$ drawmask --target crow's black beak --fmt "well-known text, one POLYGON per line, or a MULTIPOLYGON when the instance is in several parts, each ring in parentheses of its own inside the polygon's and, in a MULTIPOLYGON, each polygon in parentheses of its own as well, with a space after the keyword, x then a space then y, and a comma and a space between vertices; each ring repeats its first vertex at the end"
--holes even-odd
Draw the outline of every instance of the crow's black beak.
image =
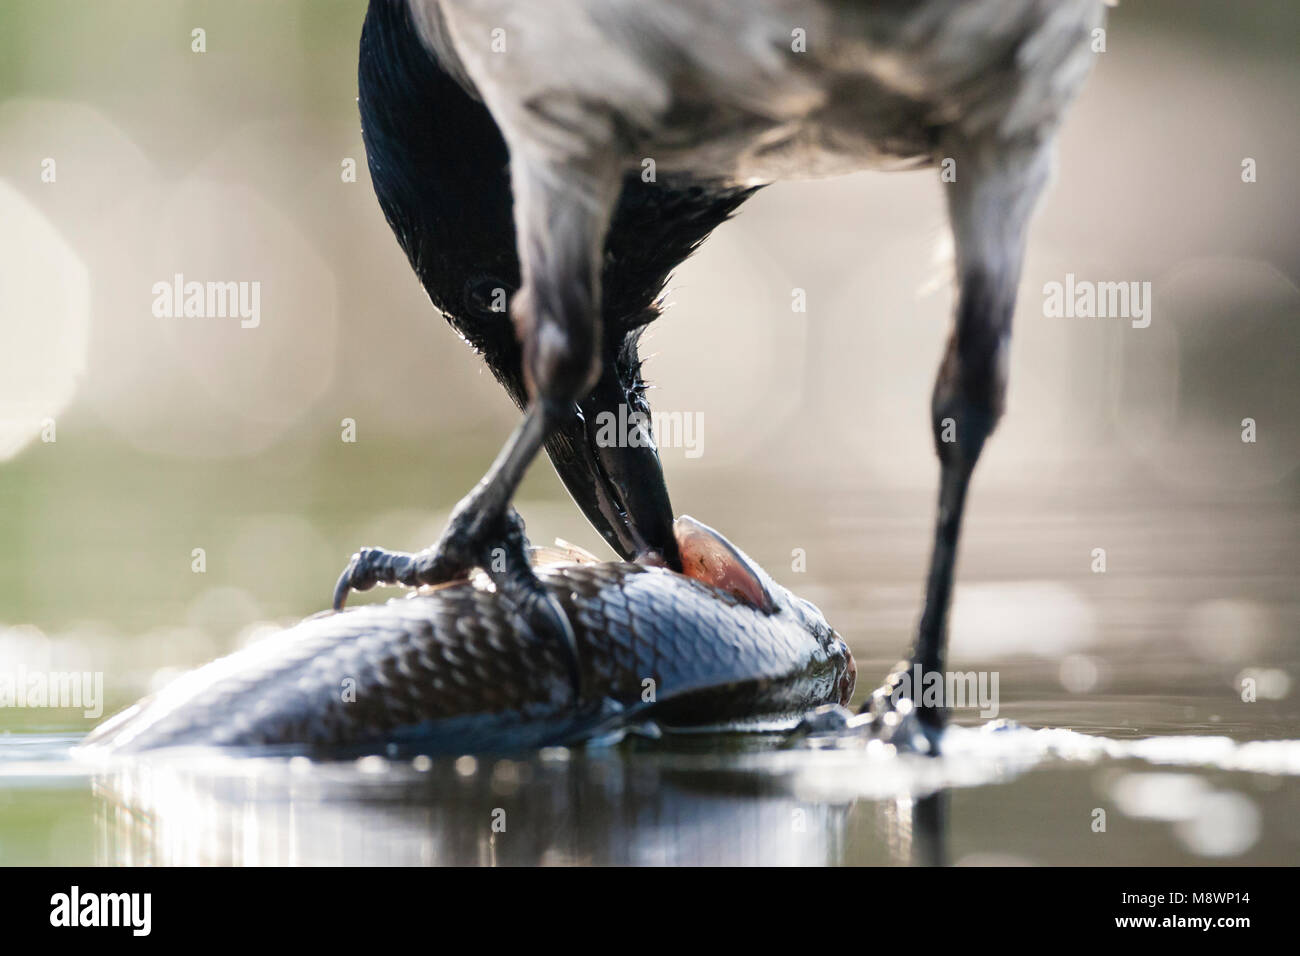
POLYGON ((640 560, 680 570, 681 561, 673 531, 673 512, 654 440, 649 428, 649 408, 639 393, 625 388, 611 369, 605 373, 590 394, 556 430, 546 447, 555 468, 576 504, 616 552, 626 560, 640 560))

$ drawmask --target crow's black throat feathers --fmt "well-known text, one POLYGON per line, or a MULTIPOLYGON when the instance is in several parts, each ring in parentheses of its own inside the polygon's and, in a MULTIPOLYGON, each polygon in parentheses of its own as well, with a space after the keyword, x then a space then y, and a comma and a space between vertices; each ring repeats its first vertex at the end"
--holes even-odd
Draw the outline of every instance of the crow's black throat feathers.
MULTIPOLYGON (((359 73, 359 106, 370 174, 381 208, 431 300, 458 333, 476 349, 521 408, 527 400, 520 371, 520 352, 508 311, 501 308, 501 288, 507 301, 520 285, 507 147, 487 107, 458 78, 461 69, 425 47, 406 0, 372 0, 362 30, 359 73)), ((602 280, 603 359, 628 388, 641 386, 636 344, 639 332, 659 315, 658 298, 671 272, 758 188, 675 178, 646 183, 638 171, 629 173, 607 234, 602 280)))
POLYGON ((491 352, 502 338, 514 338, 508 314, 492 310, 491 289, 500 285, 512 293, 520 283, 509 181, 507 148, 487 108, 434 59, 421 41, 406 0, 379 0, 370 4, 361 35, 358 84, 363 137, 374 190, 388 222, 433 303, 478 351, 491 352))

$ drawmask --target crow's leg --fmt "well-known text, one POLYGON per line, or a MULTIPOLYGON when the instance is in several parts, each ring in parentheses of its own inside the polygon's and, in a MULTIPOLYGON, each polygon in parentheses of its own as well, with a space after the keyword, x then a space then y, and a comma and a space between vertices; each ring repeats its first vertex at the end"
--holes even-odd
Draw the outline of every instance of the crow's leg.
POLYGON ((575 647, 572 629, 558 603, 531 572, 522 524, 510 503, 526 471, 556 425, 589 392, 600 373, 599 279, 600 253, 620 178, 616 169, 538 167, 516 157, 511 170, 523 284, 511 307, 522 348, 524 374, 531 400, 522 421, 480 483, 455 508, 446 529, 436 545, 412 555, 368 547, 356 553, 335 588, 334 607, 341 608, 351 590, 365 590, 377 584, 427 585, 456 579, 475 567, 483 568, 532 623, 575 647))
POLYGON ((922 612, 905 686, 914 698, 922 727, 934 745, 946 719, 947 701, 926 701, 925 682, 930 674, 943 676, 949 612, 960 527, 969 482, 987 435, 991 433, 1003 409, 1012 320, 1023 255, 1025 229, 1050 167, 1050 151, 1046 142, 1009 142, 949 137, 944 155, 956 158, 957 181, 945 185, 954 240, 958 292, 955 321, 933 390, 931 414, 936 448, 941 467, 936 529, 922 612), (919 665, 923 685, 913 686, 919 665))

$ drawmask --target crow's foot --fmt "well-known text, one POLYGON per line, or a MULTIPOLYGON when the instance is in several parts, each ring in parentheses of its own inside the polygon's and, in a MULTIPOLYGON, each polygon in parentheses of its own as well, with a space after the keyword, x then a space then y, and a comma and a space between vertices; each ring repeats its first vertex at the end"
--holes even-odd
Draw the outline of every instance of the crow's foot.
POLYGON ((537 635, 558 640, 565 649, 576 699, 581 699, 581 671, 573 629, 559 601, 538 579, 532 570, 524 524, 513 507, 495 518, 477 505, 473 494, 455 507, 447 528, 436 544, 415 554, 370 547, 356 551, 337 583, 333 597, 333 609, 341 611, 351 591, 365 591, 383 583, 414 587, 442 584, 464 578, 475 568, 483 569, 503 596, 512 603, 528 627, 537 635))

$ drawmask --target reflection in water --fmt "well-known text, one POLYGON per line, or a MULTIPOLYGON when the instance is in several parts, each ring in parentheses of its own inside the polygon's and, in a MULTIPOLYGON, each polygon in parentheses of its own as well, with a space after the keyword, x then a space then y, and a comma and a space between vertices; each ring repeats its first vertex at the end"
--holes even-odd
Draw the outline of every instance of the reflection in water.
POLYGON ((138 765, 100 777, 100 864, 368 865, 701 864, 811 865, 842 862, 848 802, 806 802, 779 780, 765 781, 754 776, 685 772, 653 757, 551 752, 531 760, 428 760, 397 764, 376 757, 340 766, 257 760, 138 765))
MULTIPOLYGON (((99 768, 93 781, 99 810, 97 864, 357 865, 710 864, 809 865, 875 863, 943 865, 953 861, 949 831, 952 794, 1020 780, 1030 770, 1058 772, 1094 767, 1115 775, 1110 805, 1131 820, 1157 820, 1144 808, 1154 787, 1163 794, 1159 818, 1194 855, 1223 858, 1251 851, 1260 835, 1260 813, 1251 799, 1187 774, 1123 775, 1122 761, 1247 774, 1258 783, 1300 776, 1300 741, 1233 742, 1225 738, 1171 737, 1123 741, 1064 731, 991 726, 978 730, 952 729, 942 759, 897 754, 884 745, 854 741, 823 749, 668 752, 641 744, 581 751, 549 750, 523 759, 481 758, 393 760, 373 756, 347 763, 183 753, 99 768), (1195 780, 1184 801, 1169 787, 1195 780), (1231 841, 1206 837, 1223 832, 1234 834, 1231 841)), ((1021 833, 1029 844, 1049 832, 1074 860, 1100 860, 1124 847, 1094 838, 1085 822, 1096 799, 1088 796, 1078 813, 1063 820, 1045 808, 1036 821, 1017 813, 1004 834, 988 834, 995 846, 1021 833)))

